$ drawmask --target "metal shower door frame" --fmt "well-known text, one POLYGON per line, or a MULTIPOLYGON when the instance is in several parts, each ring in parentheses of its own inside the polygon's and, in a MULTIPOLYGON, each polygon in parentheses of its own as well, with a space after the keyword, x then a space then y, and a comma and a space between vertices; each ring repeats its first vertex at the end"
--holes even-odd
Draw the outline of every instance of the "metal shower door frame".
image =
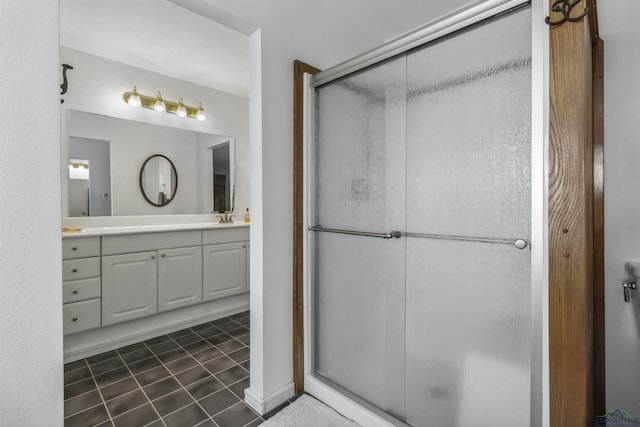
POLYGON ((312 279, 314 275, 312 260, 314 241, 312 214, 315 210, 313 194, 315 172, 315 88, 486 19, 527 3, 531 5, 532 56, 531 69, 532 76, 531 145, 531 234, 530 238, 531 260, 531 382, 530 427, 549 427, 549 385, 548 236, 548 194, 549 88, 548 75, 549 53, 548 27, 543 22, 548 13, 548 2, 541 0, 489 0, 475 3, 413 31, 390 41, 375 49, 314 75, 305 74, 304 107, 304 164, 304 201, 303 266, 304 288, 304 372, 305 390, 349 418, 365 426, 392 426, 398 424, 382 414, 343 394, 317 378, 313 371, 314 361, 313 294, 312 279))

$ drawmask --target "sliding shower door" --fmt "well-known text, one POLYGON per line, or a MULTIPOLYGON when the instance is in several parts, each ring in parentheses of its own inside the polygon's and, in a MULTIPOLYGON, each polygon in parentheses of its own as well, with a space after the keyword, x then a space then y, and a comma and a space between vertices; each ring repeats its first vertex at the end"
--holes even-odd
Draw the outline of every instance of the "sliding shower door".
MULTIPOLYGON (((315 271, 315 369, 319 374, 379 407, 393 413, 404 413, 405 337, 405 285, 404 274, 405 244, 401 239, 328 232, 314 234, 315 271)), ((403 57, 325 86, 317 94, 317 130, 319 143, 316 147, 316 183, 314 224, 323 228, 361 232, 381 230, 403 230, 405 222, 405 148, 406 62, 403 57)))
POLYGON ((308 291, 310 295, 310 376, 395 424, 428 427, 529 426, 531 406, 531 92, 531 11, 527 5, 489 18, 355 72, 317 85, 313 93, 315 105, 313 142, 308 146, 308 291))
POLYGON ((407 100, 406 319, 406 420, 414 426, 528 426, 530 391, 530 252, 527 247, 517 248, 530 240, 531 67, 530 12, 524 9, 487 22, 428 46, 407 56, 407 100))

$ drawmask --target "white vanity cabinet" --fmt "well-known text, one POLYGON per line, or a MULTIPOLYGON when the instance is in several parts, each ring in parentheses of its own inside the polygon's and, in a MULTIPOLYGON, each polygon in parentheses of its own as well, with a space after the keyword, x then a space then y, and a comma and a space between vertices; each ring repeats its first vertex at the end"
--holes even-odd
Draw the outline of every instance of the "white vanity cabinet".
POLYGON ((104 256, 102 260, 103 281, 102 304, 102 322, 104 326, 157 313, 157 290, 158 264, 156 251, 104 256))
POLYGON ((203 260, 202 256, 203 250, 202 246, 184 248, 170 249, 159 251, 158 266, 158 311, 163 311, 181 307, 201 302, 203 293, 202 282, 202 270, 203 260))
POLYGON ((100 237, 91 238, 73 238, 63 240, 62 250, 63 256, 63 329, 65 335, 90 329, 101 327, 101 317, 100 312, 101 302, 100 237))
POLYGON ((208 245, 203 247, 204 258, 203 279, 203 297, 205 301, 216 299, 248 291, 247 268, 247 244, 243 242, 239 243, 208 245))
POLYGON ((248 250, 249 228, 210 231, 206 229, 203 233, 203 300, 207 301, 246 292, 249 290, 248 271, 248 250))
POLYGON ((202 301, 202 231, 198 230, 107 236, 102 237, 103 296, 102 300, 103 310, 102 322, 105 326, 150 315, 162 311, 197 303, 202 301))
POLYGON ((136 322, 145 322, 141 318, 155 315, 167 325, 182 314, 166 316, 159 314, 171 310, 185 313, 196 312, 197 308, 192 306, 227 297, 238 296, 229 300, 236 305, 249 290, 249 227, 228 226, 230 227, 194 228, 171 231, 148 231, 142 226, 140 231, 110 232, 100 235, 77 237, 64 237, 63 242, 63 260, 64 330, 66 335, 94 328, 107 327, 129 321, 135 334, 136 322))

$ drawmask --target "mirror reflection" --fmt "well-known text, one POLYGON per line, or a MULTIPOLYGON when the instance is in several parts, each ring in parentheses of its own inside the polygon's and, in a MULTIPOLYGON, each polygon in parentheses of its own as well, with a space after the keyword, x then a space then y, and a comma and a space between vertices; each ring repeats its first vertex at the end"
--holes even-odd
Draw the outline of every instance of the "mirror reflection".
POLYGON ((90 206, 89 202, 90 192, 90 188, 89 161, 85 159, 69 159, 69 190, 70 196, 69 205, 69 209, 72 216, 89 216, 90 212, 90 206))
POLYGON ((220 212, 233 211, 233 205, 230 174, 230 143, 226 142, 211 148, 212 152, 213 176, 213 212, 220 212))
POLYGON ((154 206, 164 206, 170 203, 175 196, 178 184, 178 178, 175 166, 171 160, 165 156, 160 154, 156 154, 146 159, 141 168, 139 182, 141 191, 146 201, 154 206))
POLYGON ((85 138, 77 138, 71 137, 69 141, 69 216, 106 216, 111 215, 111 199, 110 154, 109 141, 85 138))
MULTIPOLYGON (((140 215, 175 214, 208 214, 212 212, 232 210, 239 199, 242 210, 246 204, 247 194, 243 192, 238 200, 235 194, 236 185, 235 168, 235 137, 216 135, 78 111, 69 110, 68 159, 86 159, 90 165, 89 179, 84 182, 84 187, 76 180, 68 176, 68 194, 63 202, 71 216, 140 215), (148 162, 142 172, 140 167, 150 158, 154 159, 148 162), (177 190, 178 176, 180 185, 177 190)), ((247 181, 241 177, 240 184, 247 181)))

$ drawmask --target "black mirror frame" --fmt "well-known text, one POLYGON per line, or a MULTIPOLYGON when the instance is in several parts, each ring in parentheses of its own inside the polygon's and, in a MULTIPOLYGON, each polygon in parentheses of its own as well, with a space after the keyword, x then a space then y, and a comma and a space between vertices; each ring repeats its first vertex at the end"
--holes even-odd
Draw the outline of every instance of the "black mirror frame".
POLYGON ((173 162, 167 157, 161 154, 153 154, 146 159, 143 164, 140 170, 139 177, 139 184, 140 190, 145 200, 150 204, 157 207, 162 207, 168 205, 174 199, 177 192, 179 182, 178 177, 177 170, 173 162), (159 204, 154 202, 148 198, 145 192, 143 185, 143 173, 146 165, 151 159, 156 157, 161 157, 167 160, 170 164, 172 168, 172 171, 175 176, 175 188, 171 196, 172 196, 167 202, 163 204, 159 204))

